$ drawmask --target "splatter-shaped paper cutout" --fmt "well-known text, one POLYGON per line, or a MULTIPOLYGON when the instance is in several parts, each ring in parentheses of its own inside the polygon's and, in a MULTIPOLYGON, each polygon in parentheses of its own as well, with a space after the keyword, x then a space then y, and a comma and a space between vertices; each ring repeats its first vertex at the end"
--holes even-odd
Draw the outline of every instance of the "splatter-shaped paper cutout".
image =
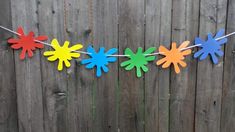
POLYGON ((223 36, 223 35, 225 31, 222 29, 218 31, 214 38, 213 37, 211 33, 208 34, 208 38, 207 41, 205 41, 200 38, 196 38, 195 40, 195 44, 200 44, 202 45, 198 46, 202 48, 197 52, 194 54, 194 58, 196 58, 201 57, 198 59, 202 60, 206 59, 208 56, 209 54, 214 64, 216 64, 218 63, 218 59, 217 56, 219 57, 223 56, 224 53, 223 52, 221 49, 222 45, 226 43, 227 42, 227 38, 223 38, 219 40, 215 40, 217 39, 223 36))
POLYGON ((17 33, 20 34, 18 38, 16 39, 13 38, 8 40, 8 43, 11 44, 11 48, 15 49, 19 49, 22 48, 21 55, 20 53, 20 58, 22 61, 25 57, 26 52, 28 55, 28 57, 32 57, 33 55, 33 51, 37 49, 35 48, 41 49, 45 46, 44 45, 39 43, 40 42, 35 42, 35 40, 44 41, 48 39, 48 37, 46 36, 42 36, 34 37, 35 33, 31 31, 28 35, 25 35, 25 34, 22 27, 20 27, 17 29, 17 33))
POLYGON ((80 57, 80 53, 75 53, 72 51, 76 51, 82 48, 83 46, 80 44, 73 45, 73 46, 69 48, 69 41, 65 41, 64 45, 62 46, 61 47, 57 39, 53 39, 52 42, 52 46, 54 50, 55 51, 48 51, 44 52, 44 56, 51 56, 47 58, 49 59, 47 60, 52 61, 56 61, 57 59, 59 60, 58 65, 58 69, 59 71, 63 70, 63 63, 64 63, 66 67, 70 67, 71 65, 69 61, 73 59, 71 58, 76 58, 80 57))
POLYGON ((145 66, 147 65, 149 61, 153 61, 155 58, 155 56, 146 56, 146 54, 150 54, 154 52, 157 49, 154 47, 152 47, 147 50, 143 53, 143 49, 140 47, 139 47, 136 54, 133 53, 131 49, 127 48, 125 51, 125 55, 130 55, 128 56, 129 60, 122 63, 121 62, 121 67, 125 67, 125 70, 132 70, 135 66, 136 70, 136 73, 137 77, 141 77, 142 76, 141 69, 143 72, 147 72, 148 70, 149 69, 145 66))
POLYGON ((109 56, 107 55, 111 55, 117 52, 117 49, 115 48, 113 48, 109 50, 105 53, 105 49, 106 48, 102 47, 99 49, 99 52, 96 52, 94 48, 91 47, 93 46, 90 46, 87 48, 87 52, 92 54, 89 54, 90 58, 88 59, 82 60, 81 62, 82 64, 86 64, 86 68, 88 69, 92 69, 92 68, 96 67, 96 76, 99 77, 102 75, 102 71, 104 71, 106 74, 109 70, 107 66, 109 63, 114 62, 117 60, 116 57, 109 56))
POLYGON ((169 50, 163 46, 161 46, 159 47, 159 51, 162 55, 166 56, 165 57, 159 60, 158 60, 156 64, 159 65, 163 64, 162 67, 163 68, 167 68, 172 64, 174 65, 174 69, 177 74, 181 72, 180 71, 179 65, 183 66, 181 67, 185 67, 188 65, 183 61, 185 58, 184 56, 191 54, 191 49, 183 50, 185 51, 179 50, 185 48, 189 45, 190 41, 184 41, 179 47, 178 49, 175 42, 172 43, 172 47, 171 50, 169 50))

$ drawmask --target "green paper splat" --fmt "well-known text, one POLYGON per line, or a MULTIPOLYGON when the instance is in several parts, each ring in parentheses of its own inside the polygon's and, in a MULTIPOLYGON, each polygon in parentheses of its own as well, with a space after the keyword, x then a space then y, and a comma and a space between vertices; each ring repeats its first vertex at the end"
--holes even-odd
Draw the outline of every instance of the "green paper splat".
POLYGON ((145 54, 150 54, 154 52, 157 49, 154 47, 152 47, 148 49, 144 52, 143 53, 143 49, 140 47, 139 47, 136 54, 133 53, 131 49, 127 48, 126 50, 125 48, 125 55, 129 55, 128 58, 130 59, 126 61, 121 63, 121 67, 125 67, 125 70, 132 70, 135 66, 136 70, 136 73, 137 77, 141 77, 142 75, 141 69, 143 72, 147 72, 148 70, 149 69, 145 66, 147 65, 149 61, 151 61, 155 60, 155 56, 148 56, 145 54))

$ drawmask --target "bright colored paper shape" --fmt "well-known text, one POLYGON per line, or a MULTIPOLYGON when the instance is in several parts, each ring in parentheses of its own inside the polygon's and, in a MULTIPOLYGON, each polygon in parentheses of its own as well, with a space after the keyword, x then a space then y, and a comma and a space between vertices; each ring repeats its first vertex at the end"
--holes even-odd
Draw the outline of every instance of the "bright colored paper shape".
POLYGON ((223 52, 221 49, 222 45, 226 43, 227 42, 227 38, 223 38, 219 40, 215 40, 223 36, 225 31, 226 30, 222 29, 220 30, 216 33, 216 34, 214 38, 213 37, 211 33, 208 34, 208 39, 205 41, 198 37, 195 40, 195 44, 202 44, 199 46, 197 46, 202 48, 197 52, 194 54, 194 58, 198 58, 199 56, 199 60, 203 60, 207 58, 209 54, 211 58, 213 63, 216 64, 218 63, 218 57, 222 57, 224 53, 223 52))
POLYGON ((89 46, 87 49, 87 52, 91 54, 87 54, 91 57, 89 59, 85 59, 81 61, 81 64, 86 64, 86 68, 88 69, 92 69, 92 68, 96 67, 96 76, 99 77, 102 75, 102 71, 106 73, 110 70, 108 68, 107 66, 108 64, 116 61, 117 60, 116 57, 110 56, 107 55, 112 55, 117 52, 117 49, 116 48, 112 48, 110 49, 106 52, 105 53, 105 48, 103 47, 100 48, 98 52, 96 52, 94 48, 91 47, 93 46, 89 46))
POLYGON ((143 49, 140 47, 139 47, 136 54, 133 53, 131 49, 127 48, 126 50, 125 48, 125 55, 130 55, 128 56, 129 60, 122 63, 121 62, 121 67, 125 67, 125 70, 132 70, 134 68, 136 69, 136 73, 137 77, 141 77, 142 76, 142 72, 140 71, 147 72, 148 70, 149 69, 145 66, 147 65, 149 61, 151 61, 155 60, 155 56, 148 56, 145 54, 150 54, 154 52, 157 49, 154 47, 152 47, 148 49, 144 52, 143 53, 143 49))
POLYGON ((161 46, 159 47, 159 51, 162 55, 166 56, 165 57, 159 60, 158 60, 156 64, 158 65, 162 65, 162 68, 168 68, 172 63, 174 67, 174 69, 177 74, 181 72, 180 71, 179 65, 183 66, 181 67, 185 67, 188 65, 183 61, 185 58, 185 56, 191 54, 191 49, 183 50, 180 49, 185 48, 190 44, 190 41, 184 41, 177 49, 177 47, 175 42, 172 43, 172 46, 171 50, 169 50, 163 46, 161 46))
POLYGON ((74 52, 75 51, 76 51, 82 48, 84 46, 80 44, 73 45, 72 47, 69 47, 69 43, 71 43, 69 41, 65 41, 63 46, 60 46, 60 45, 57 39, 53 39, 51 43, 52 47, 53 47, 54 51, 46 51, 44 52, 44 56, 48 56, 48 61, 54 61, 59 60, 58 64, 58 68, 56 68, 60 71, 63 70, 63 65, 64 63, 67 68, 71 66, 70 61, 71 60, 73 59, 71 58, 76 58, 80 57, 80 53, 74 52))
POLYGON ((21 55, 20 53, 20 58, 21 60, 25 59, 25 54, 27 53, 30 58, 33 56, 33 51, 37 49, 38 47, 38 49, 42 49, 44 46, 45 45, 38 43, 40 42, 35 42, 35 40, 44 41, 48 39, 48 37, 46 36, 42 36, 34 37, 35 33, 31 31, 28 35, 25 35, 25 34, 22 27, 20 27, 17 29, 17 33, 20 34, 17 39, 15 39, 13 38, 8 40, 8 43, 11 44, 11 48, 16 49, 21 49, 22 47, 21 55))

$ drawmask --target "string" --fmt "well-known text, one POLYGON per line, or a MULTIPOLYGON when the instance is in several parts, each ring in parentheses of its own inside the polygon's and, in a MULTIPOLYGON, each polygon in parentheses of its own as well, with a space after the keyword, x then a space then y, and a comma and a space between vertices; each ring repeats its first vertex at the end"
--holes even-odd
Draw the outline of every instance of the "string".
POLYGON ((22 35, 14 31, 0 25, 0 29, 1 28, 14 34, 21 36, 22 35))
MULTIPOLYGON (((20 36, 22 35, 12 30, 7 28, 0 25, 0 29, 1 28, 5 30, 10 32, 19 36, 20 36)), ((214 40, 216 40, 216 41, 220 40, 224 38, 226 38, 235 34, 235 32, 231 32, 233 33, 230 33, 221 37, 220 37, 214 40)), ((201 45, 202 44, 195 44, 197 45, 193 45, 185 48, 180 49, 180 51, 181 51, 197 47, 201 45)), ((92 53, 87 52, 83 51, 71 50, 70 51, 79 53, 84 54, 91 55, 92 53)), ((108 55, 106 56, 119 57, 127 57, 131 55, 114 54, 116 55, 108 55)), ((154 52, 156 53, 148 54, 143 54, 146 56, 153 56, 161 54, 163 54, 163 52, 154 52)), ((37 40, 33 40, 36 42, 49 46, 54 47, 50 44, 42 41, 37 40)))
MULTIPOLYGON (((235 32, 231 32, 233 33, 230 33, 226 35, 215 39, 217 41, 221 39, 226 38, 230 36, 235 34, 235 32)), ((201 46, 201 44, 198 44, 184 48, 180 49, 181 51, 184 50, 185 50, 196 47, 201 46)))
MULTIPOLYGON (((14 31, 0 25, 0 29, 1 28, 5 30, 10 32, 19 36, 20 36, 22 35, 14 31)), ((34 39, 34 41, 48 46, 53 47, 51 44, 38 40, 34 39)), ((83 51, 71 50, 70 51, 79 53, 84 54, 88 54, 88 55, 92 53, 85 52, 83 51)))

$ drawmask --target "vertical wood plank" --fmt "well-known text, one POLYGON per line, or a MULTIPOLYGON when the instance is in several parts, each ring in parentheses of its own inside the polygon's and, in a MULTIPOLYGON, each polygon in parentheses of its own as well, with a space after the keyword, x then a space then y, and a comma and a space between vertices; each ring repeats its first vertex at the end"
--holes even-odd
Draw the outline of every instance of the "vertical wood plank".
MULTIPOLYGON (((24 61, 19 59, 19 51, 15 51, 15 61, 16 81, 17 97, 18 113, 18 117, 19 131, 22 132, 32 132, 30 131, 39 132, 44 132, 43 125, 43 116, 42 93, 41 80, 40 61, 39 50, 36 50, 32 58, 27 57, 24 61)), ((19 25, 24 27, 26 33, 32 30, 37 34, 37 11, 36 0, 30 0, 32 1, 24 0, 11 0, 12 18, 13 26, 15 31, 19 25)))
MULTIPOLYGON (((67 124, 67 115, 66 117, 67 109, 67 97, 68 95, 67 90, 66 69, 64 66, 64 70, 60 72, 57 69, 58 61, 54 62, 49 62, 46 57, 42 56, 44 51, 53 50, 50 46, 45 46, 45 48, 41 51, 42 79, 43 94, 44 122, 45 132, 63 132, 68 129, 67 124)), ((64 24, 65 15, 64 2, 63 0, 54 1, 42 0, 37 1, 38 11, 38 16, 39 32, 48 36, 49 38, 48 43, 50 43, 52 39, 56 38, 59 42, 62 46, 66 40, 66 36, 64 24)))
MULTIPOLYGON (((117 132, 118 124, 117 107, 118 99, 117 101, 116 91, 118 87, 118 62, 108 64, 109 71, 107 74, 103 73, 101 77, 95 79, 96 83, 96 86, 94 94, 94 103, 95 107, 93 131, 100 132, 117 132)), ((97 51, 101 47, 105 47, 106 51, 112 48, 118 48, 118 30, 117 7, 117 0, 94 0, 93 4, 94 8, 93 12, 94 16, 93 20, 94 26, 94 40, 94 44, 93 44, 97 51)))
MULTIPOLYGON (((187 56, 185 61, 187 64, 187 68, 180 68, 181 70, 180 74, 176 74, 173 67, 171 69, 171 79, 170 94, 171 92, 170 99, 170 132, 183 132, 194 131, 194 116, 195 96, 196 74, 196 60, 192 58, 192 55, 187 56)), ((179 46, 182 42, 187 40, 191 41, 191 45, 193 45, 195 36, 197 36, 198 32, 199 10, 199 0, 174 0, 172 6, 173 4, 172 11, 173 12, 172 19, 172 42, 176 42, 179 46)))
MULTIPOLYGON (((235 102, 234 104, 235 96, 235 74, 234 76, 235 70, 235 58, 234 60, 235 54, 235 46, 234 41, 235 43, 235 37, 233 36, 232 36, 228 38, 228 42, 225 49, 224 71, 223 85, 223 89, 221 115, 221 126, 220 131, 223 132, 233 132, 235 128, 235 111, 235 102)), ((228 4, 227 25, 227 33, 234 32, 235 30, 235 13, 234 15, 235 9, 235 1, 233 0, 228 0, 228 4)))
MULTIPOLYGON (((68 78, 68 97, 67 101, 68 108, 67 112, 68 116, 68 132, 92 132, 93 120, 93 102, 92 97, 93 93, 92 92, 94 85, 94 75, 92 70, 87 70, 84 66, 80 64, 81 59, 88 57, 85 55, 81 55, 81 57, 75 61, 72 61, 72 66, 67 70, 68 78)), ((80 0, 68 0, 68 13, 67 24, 68 22, 67 28, 68 36, 72 43, 73 44, 82 43, 84 47, 82 50, 85 51, 90 39, 89 28, 89 6, 88 1, 80 0)))
MULTIPOLYGON (((159 58, 158 59, 158 55, 156 61, 148 65, 149 71, 145 76, 145 98, 146 102, 145 109, 145 132, 168 132, 169 128, 169 99, 170 73, 168 69, 164 69, 156 66, 156 62, 159 58)), ((169 47, 171 40, 171 12, 172 0, 146 0, 146 26, 145 41, 146 49, 153 46, 158 48, 161 44, 169 47)))
MULTIPOLYGON (((223 60, 221 57, 218 65, 213 65, 209 57, 205 61, 198 62, 197 75, 197 83, 196 100, 196 104, 195 127, 195 131, 205 132, 207 131, 220 132, 220 126, 221 104, 222 89, 223 71, 223 60)), ((199 36, 205 39, 208 32, 216 33, 219 29, 225 27, 226 18, 227 0, 211 0, 209 1, 205 0, 201 0, 200 13, 200 27, 199 36)))
MULTIPOLYGON (((119 121, 119 125, 120 131, 124 132, 128 132, 132 131, 137 132, 143 132, 144 130, 144 84, 143 77, 137 79, 135 69, 131 71, 125 71, 124 68, 120 68, 119 73, 120 104, 119 121)), ((130 47, 135 53, 138 47, 144 47, 144 24, 145 20, 144 16, 145 2, 144 0, 119 0, 119 6, 118 4, 119 14, 119 50, 122 55, 125 49, 130 47)), ((120 58, 120 63, 128 59, 120 58)))
MULTIPOLYGON (((13 52, 7 43, 7 39, 13 36, 13 35, 4 30, 0 29, 0 131, 3 132, 18 132, 17 115, 16 90, 15 77, 14 60, 14 56, 13 52)), ((11 28, 12 24, 11 23, 11 1, 0 1, 1 8, 0 9, 0 14, 1 18, 0 21, 0 25, 10 28, 11 28)))

